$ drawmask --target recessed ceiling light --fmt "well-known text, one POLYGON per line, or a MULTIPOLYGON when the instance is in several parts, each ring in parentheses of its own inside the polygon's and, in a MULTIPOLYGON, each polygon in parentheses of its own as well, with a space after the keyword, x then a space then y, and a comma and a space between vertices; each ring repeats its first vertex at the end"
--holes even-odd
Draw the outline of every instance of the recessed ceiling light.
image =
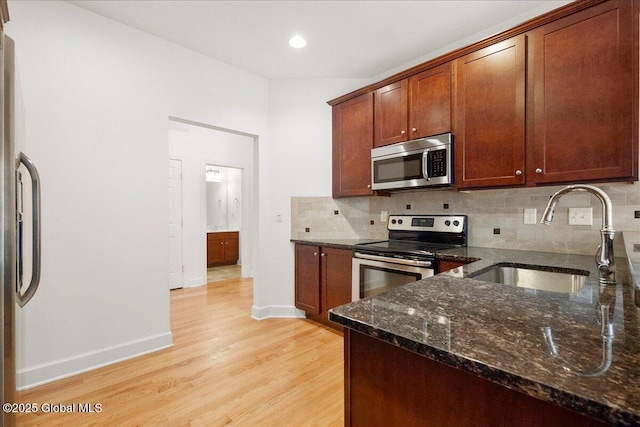
POLYGON ((307 41, 300 35, 294 35, 289 41, 290 46, 291 46, 298 49, 303 48, 307 45, 307 41))

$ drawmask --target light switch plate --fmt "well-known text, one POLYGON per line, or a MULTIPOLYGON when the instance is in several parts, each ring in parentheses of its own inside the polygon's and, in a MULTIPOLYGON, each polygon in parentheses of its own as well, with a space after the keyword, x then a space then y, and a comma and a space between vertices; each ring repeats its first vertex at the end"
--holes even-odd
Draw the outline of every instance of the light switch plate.
POLYGON ((388 211, 382 210, 380 214, 380 220, 382 223, 386 223, 387 221, 388 211))
POLYGON ((586 208, 569 208, 569 225, 593 225, 593 214, 592 212, 594 210, 590 207, 586 208))
POLYGON ((528 225, 532 225, 537 223, 537 209, 535 208, 525 208, 524 211, 524 224, 528 225))

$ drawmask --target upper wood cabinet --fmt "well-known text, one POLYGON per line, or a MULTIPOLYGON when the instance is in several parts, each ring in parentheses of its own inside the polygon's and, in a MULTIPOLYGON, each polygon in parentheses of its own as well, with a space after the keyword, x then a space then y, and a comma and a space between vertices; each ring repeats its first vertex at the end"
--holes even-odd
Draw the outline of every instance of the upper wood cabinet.
POLYGON ((445 133, 451 131, 451 108, 452 100, 451 83, 452 79, 450 62, 419 73, 409 78, 409 139, 412 139, 445 133))
POLYGON ((638 34, 634 33, 633 2, 623 0, 606 2, 536 29, 529 33, 530 77, 529 103, 531 116, 529 140, 532 144, 533 160, 528 168, 528 176, 536 183, 552 183, 620 179, 637 179, 637 121, 634 126, 634 114, 638 108, 638 93, 634 86, 637 81, 637 44, 638 34))
POLYGON ((332 151, 333 197, 358 196, 372 195, 371 184, 371 150, 373 146, 373 138, 374 130, 373 126, 374 102, 373 92, 371 92, 333 106, 333 138, 332 151))
POLYGON ((375 95, 375 139, 374 146, 377 147, 407 140, 408 116, 408 81, 405 79, 376 90, 375 95))
MULTIPOLYGON (((576 182, 633 181, 638 179, 640 0, 581 0, 569 4, 501 33, 407 70, 329 102, 334 108, 334 144, 345 122, 336 122, 335 109, 351 102, 363 102, 361 97, 372 95, 375 109, 372 146, 380 146, 451 131, 454 135, 455 165, 455 184, 457 189, 562 184, 576 182)), ((334 152, 334 195, 368 195, 370 180, 369 152, 362 148, 361 171, 351 177, 343 159, 337 167, 334 152), (336 168, 343 174, 346 184, 342 187, 336 168)), ((356 136, 354 124, 346 124, 352 134, 351 142, 369 140, 372 127, 363 126, 365 135, 356 136)), ((347 152, 354 153, 357 146, 348 144, 347 152)))
POLYGON ((451 131, 451 63, 446 63, 376 90, 375 95, 375 139, 374 146, 381 146, 451 131))
POLYGON ((525 80, 526 41, 524 34, 515 37, 469 54, 456 60, 456 92, 454 108, 456 112, 455 140, 456 188, 518 185, 524 183, 525 153, 525 80))

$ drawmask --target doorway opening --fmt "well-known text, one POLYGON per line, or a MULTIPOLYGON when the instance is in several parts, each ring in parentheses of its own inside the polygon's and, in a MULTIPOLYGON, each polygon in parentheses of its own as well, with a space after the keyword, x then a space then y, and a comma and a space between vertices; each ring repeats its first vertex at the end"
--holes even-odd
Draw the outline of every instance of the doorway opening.
POLYGON ((217 238, 219 246, 228 247, 227 256, 234 256, 234 243, 237 253, 237 262, 226 260, 230 266, 240 262, 233 270, 243 278, 253 277, 253 263, 258 225, 257 170, 258 136, 183 119, 169 117, 169 158, 181 160, 182 166, 182 196, 183 256, 183 287, 201 286, 209 282, 208 273, 208 248, 210 239, 217 238), (236 242, 230 241, 232 232, 235 232, 236 242), (208 208, 211 203, 217 210, 208 208), (213 175, 219 176, 212 180, 213 175))
POLYGON ((207 283, 217 282, 230 279, 242 278, 242 260, 240 246, 240 237, 242 226, 242 169, 212 164, 207 164, 205 168, 207 247, 207 283))

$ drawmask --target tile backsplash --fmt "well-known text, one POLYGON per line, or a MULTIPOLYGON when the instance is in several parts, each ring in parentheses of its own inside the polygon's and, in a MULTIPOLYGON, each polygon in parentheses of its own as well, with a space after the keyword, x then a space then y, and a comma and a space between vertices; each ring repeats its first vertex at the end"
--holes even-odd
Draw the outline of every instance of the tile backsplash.
MULTIPOLYGON (((467 191, 443 190, 429 190, 395 193, 388 197, 353 198, 333 199, 329 197, 292 197, 291 202, 291 238, 321 238, 332 239, 347 238, 387 238, 386 223, 381 221, 381 212, 386 211, 390 214, 465 214, 469 216, 469 246, 532 250, 562 253, 593 254, 600 241, 599 231, 602 225, 602 205, 596 197, 586 192, 573 192, 562 197, 555 212, 553 223, 548 226, 537 223, 532 225, 524 225, 524 208, 536 208, 538 222, 551 195, 564 186, 529 188, 467 191), (593 207, 593 225, 568 225, 570 207, 593 207), (499 228, 499 234, 494 233, 499 228)), ((609 194, 613 205, 613 224, 616 231, 640 231, 640 218, 635 218, 635 211, 640 211, 640 184, 612 183, 608 184, 594 184, 609 194)))

